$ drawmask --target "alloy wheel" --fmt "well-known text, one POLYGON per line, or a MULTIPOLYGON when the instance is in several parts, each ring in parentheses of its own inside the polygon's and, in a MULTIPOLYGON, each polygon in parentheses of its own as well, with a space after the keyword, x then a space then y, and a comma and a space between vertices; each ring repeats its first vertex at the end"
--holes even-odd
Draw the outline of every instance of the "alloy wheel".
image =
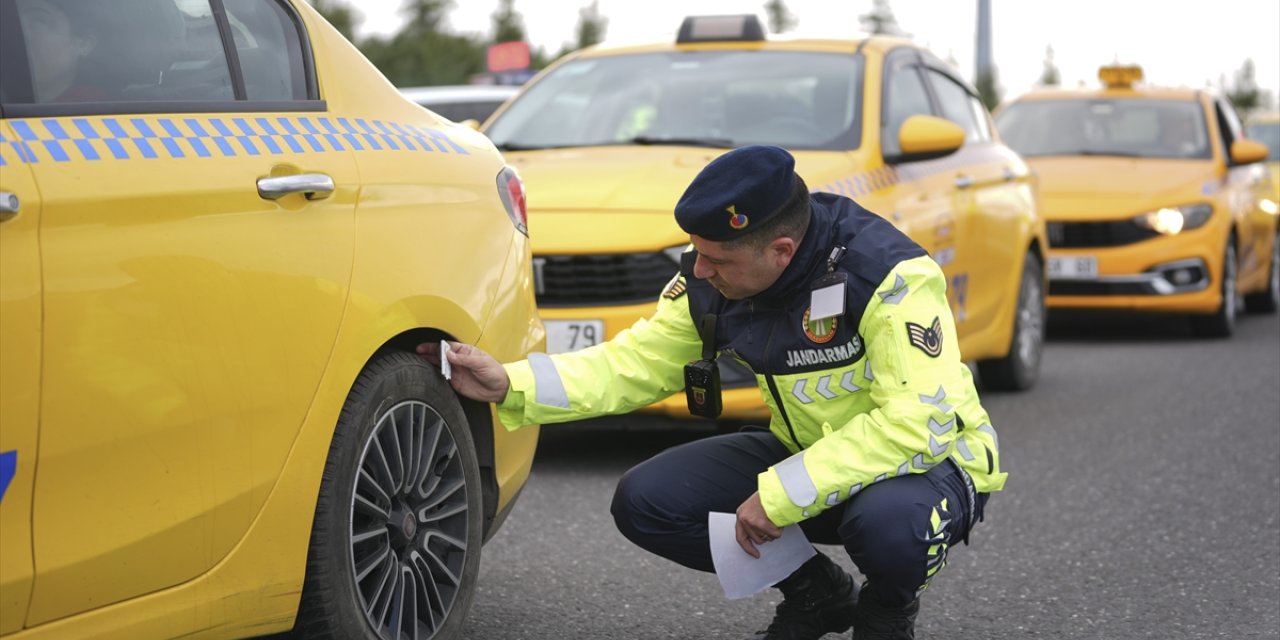
POLYGON ((408 400, 390 408, 377 417, 377 422, 364 444, 350 510, 350 549, 356 588, 367 621, 385 640, 428 639, 443 625, 459 593, 468 546, 468 509, 466 481, 458 447, 443 417, 425 403, 408 400))

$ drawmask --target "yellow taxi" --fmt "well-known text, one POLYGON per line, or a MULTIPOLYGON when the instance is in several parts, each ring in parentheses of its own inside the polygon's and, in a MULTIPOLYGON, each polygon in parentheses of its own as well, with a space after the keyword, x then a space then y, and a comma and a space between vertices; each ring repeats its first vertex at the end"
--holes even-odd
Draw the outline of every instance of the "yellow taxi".
POLYGON ((1262 205, 1273 213, 1280 207, 1280 112, 1270 112, 1252 118, 1245 127, 1247 136, 1266 144, 1269 150, 1267 161, 1269 169, 1272 187, 1267 203, 1262 205))
MULTIPOLYGON (((892 221, 930 252, 946 273, 963 356, 976 363, 987 388, 1023 389, 1032 385, 1038 375, 1043 341, 1043 267, 1047 246, 1027 165, 999 140, 986 109, 957 71, 911 41, 878 36, 854 39, 783 39, 767 37, 755 15, 687 18, 674 41, 632 46, 599 46, 567 55, 530 82, 482 127, 531 187, 530 216, 539 309, 546 324, 550 351, 568 351, 600 343, 653 311, 661 289, 675 274, 688 238, 674 222, 673 207, 696 172, 725 150, 750 144, 771 144, 789 149, 810 189, 845 195, 892 221)), ((768 418, 752 372, 723 357, 724 419, 768 418)), ((686 401, 679 395, 646 410, 688 418, 686 401)))
POLYGON ((1274 206, 1267 207, 1266 145, 1246 138, 1234 110, 1223 98, 1205 90, 1144 86, 1141 67, 1116 65, 1100 68, 1101 89, 1035 90, 1004 105, 996 120, 1005 142, 1022 154, 1038 175, 1050 242, 1048 303, 1051 308, 1093 308, 1188 314, 1195 335, 1228 336, 1234 331, 1241 296, 1248 310, 1275 311, 1280 297, 1277 274, 1277 214, 1274 206))
POLYGON ((522 184, 487 138, 410 103, 306 3, 296 0, 0 0, 0 549, 0 638, 11 639, 238 638, 294 630, 299 637, 457 639, 475 590, 482 543, 499 527, 529 474, 538 430, 508 433, 489 407, 457 398, 439 371, 413 352, 417 344, 446 338, 477 345, 507 361, 544 348, 545 336, 536 311, 522 184))

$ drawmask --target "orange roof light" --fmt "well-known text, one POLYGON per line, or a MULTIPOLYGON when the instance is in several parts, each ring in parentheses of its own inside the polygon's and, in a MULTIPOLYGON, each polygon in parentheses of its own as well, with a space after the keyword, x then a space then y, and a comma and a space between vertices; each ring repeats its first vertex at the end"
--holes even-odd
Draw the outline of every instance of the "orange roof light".
POLYGON ((1143 72, 1141 67, 1137 65, 1115 65, 1099 67, 1098 79, 1108 88, 1130 88, 1136 83, 1143 80, 1143 72))

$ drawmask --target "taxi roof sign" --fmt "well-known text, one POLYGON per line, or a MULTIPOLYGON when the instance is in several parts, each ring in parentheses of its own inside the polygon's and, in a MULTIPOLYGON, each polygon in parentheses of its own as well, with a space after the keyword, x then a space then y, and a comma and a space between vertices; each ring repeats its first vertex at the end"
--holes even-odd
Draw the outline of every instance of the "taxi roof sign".
POLYGON ((1098 78, 1107 88, 1129 88, 1144 79, 1143 70, 1139 65, 1109 65, 1100 67, 1098 71, 1098 78))
POLYGON ((689 16, 684 18, 677 35, 677 44, 700 42, 731 41, 765 41, 765 33, 758 16, 753 14, 741 14, 739 15, 689 16))

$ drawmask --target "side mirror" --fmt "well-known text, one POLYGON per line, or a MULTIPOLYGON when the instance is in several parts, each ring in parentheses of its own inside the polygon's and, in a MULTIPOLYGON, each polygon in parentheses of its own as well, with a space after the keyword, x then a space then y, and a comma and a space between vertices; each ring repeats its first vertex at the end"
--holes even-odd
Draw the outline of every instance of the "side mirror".
POLYGON ((1269 150, 1265 144, 1255 140, 1245 139, 1238 139, 1232 143, 1230 150, 1230 157, 1232 164, 1240 165, 1258 162, 1267 158, 1269 150))
POLYGON ((900 153, 886 158, 886 162, 891 164, 936 159, 953 153, 963 145, 965 140, 965 132, 960 126, 946 119, 927 115, 915 115, 908 118, 899 129, 898 138, 900 153))
POLYGON ((466 126, 476 131, 480 131, 480 123, 477 119, 472 118, 461 121, 459 124, 466 126))

